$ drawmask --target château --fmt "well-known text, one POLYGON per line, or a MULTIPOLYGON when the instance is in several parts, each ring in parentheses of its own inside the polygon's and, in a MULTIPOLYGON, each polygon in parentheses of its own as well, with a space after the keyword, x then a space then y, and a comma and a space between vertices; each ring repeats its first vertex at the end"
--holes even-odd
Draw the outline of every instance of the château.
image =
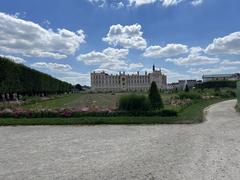
POLYGON ((147 70, 143 75, 139 73, 139 71, 135 74, 127 74, 124 72, 119 72, 119 74, 115 75, 110 75, 103 71, 104 72, 95 72, 91 73, 91 90, 95 92, 113 92, 134 91, 148 91, 152 82, 155 81, 159 89, 165 89, 167 86, 167 76, 160 71, 162 70, 157 70, 155 69, 155 65, 153 65, 153 68, 151 73, 147 73, 147 70))

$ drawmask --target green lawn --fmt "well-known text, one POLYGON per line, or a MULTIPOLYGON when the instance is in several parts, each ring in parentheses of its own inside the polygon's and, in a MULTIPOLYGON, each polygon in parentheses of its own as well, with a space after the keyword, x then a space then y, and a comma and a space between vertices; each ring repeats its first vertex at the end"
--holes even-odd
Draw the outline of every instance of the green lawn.
MULTIPOLYGON (((128 94, 126 93, 117 93, 113 94, 109 93, 99 93, 95 94, 87 93, 78 93, 76 94, 64 95, 56 97, 56 98, 48 100, 36 102, 37 103, 33 103, 22 105, 21 107, 34 110, 37 109, 50 109, 63 108, 61 107, 68 108, 72 108, 79 107, 77 108, 87 107, 85 106, 91 107, 94 105, 102 109, 108 108, 112 108, 115 109, 117 105, 118 100, 121 95, 128 94)), ((163 101, 164 100, 165 100, 171 96, 170 94, 162 94, 163 101)))
POLYGON ((104 108, 115 108, 117 99, 120 94, 113 94, 113 95, 109 93, 110 94, 92 94, 82 93, 78 93, 76 94, 65 95, 58 97, 57 97, 54 99, 44 101, 40 101, 40 102, 23 105, 22 107, 29 109, 43 109, 41 108, 48 109, 52 109, 65 107, 64 108, 80 107, 84 107, 88 106, 89 107, 93 106, 93 104, 99 107, 104 108))
MULTIPOLYGON (((156 117, 158 116, 150 117, 93 117, 71 118, 44 118, 26 119, 28 118, 22 119, 16 119, 12 118, 0 119, 0 125, 4 126, 5 125, 78 125, 85 125, 108 124, 186 124, 199 123, 203 121, 203 109, 207 107, 212 104, 222 101, 224 99, 212 99, 210 100, 200 100, 190 105, 182 110, 177 117, 156 117)), ((69 98, 71 97, 67 97, 65 98, 69 98)))

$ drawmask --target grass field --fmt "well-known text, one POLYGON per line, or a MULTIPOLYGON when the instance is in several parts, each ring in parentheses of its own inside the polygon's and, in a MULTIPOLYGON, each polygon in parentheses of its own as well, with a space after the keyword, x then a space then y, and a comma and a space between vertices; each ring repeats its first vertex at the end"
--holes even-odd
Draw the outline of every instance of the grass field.
MULTIPOLYGON (((102 109, 108 108, 112 108, 113 109, 117 108, 117 104, 118 100, 121 95, 128 94, 126 93, 113 93, 115 94, 107 93, 100 93, 96 94, 84 93, 76 93, 78 94, 73 94, 60 96, 53 99, 42 101, 37 102, 23 105, 22 107, 28 109, 40 109, 44 108, 45 109, 49 109, 62 108, 62 107, 66 108, 79 107, 79 108, 86 107, 90 107, 94 105, 102 109)), ((171 96, 172 95, 164 94, 163 93, 162 98, 165 100, 171 96)))
MULTIPOLYGON (((151 117, 93 117, 71 118, 44 118, 38 119, 40 118, 30 119, 14 119, 12 118, 0 119, 0 124, 1 126, 12 125, 86 125, 109 124, 186 124, 199 123, 203 121, 203 109, 207 107, 212 104, 222 101, 224 99, 213 99, 209 100, 200 100, 190 105, 181 111, 177 117, 159 117, 155 116, 151 117)), ((71 96, 69 97, 65 97, 68 98, 73 97, 71 96)), ((53 104, 56 104, 57 106, 56 102, 53 104)))
POLYGON ((47 109, 62 108, 62 107, 66 108, 79 107, 89 107, 93 106, 93 104, 101 108, 116 108, 117 101, 120 96, 122 95, 121 93, 113 94, 92 94, 82 93, 78 93, 76 94, 64 95, 61 97, 57 97, 54 99, 43 101, 38 102, 33 104, 28 104, 21 106, 28 109, 43 109, 41 108, 47 109))

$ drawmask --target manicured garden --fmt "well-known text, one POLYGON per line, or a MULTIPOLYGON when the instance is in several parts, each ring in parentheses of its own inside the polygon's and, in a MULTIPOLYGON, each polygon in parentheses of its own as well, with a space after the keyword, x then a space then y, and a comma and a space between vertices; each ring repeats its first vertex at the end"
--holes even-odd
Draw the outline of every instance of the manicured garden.
POLYGON ((156 116, 113 116, 107 117, 89 116, 73 118, 74 117, 62 118, 64 117, 58 118, 0 118, 0 126, 9 125, 78 125, 76 124, 82 125, 86 125, 109 124, 186 124, 199 123, 203 121, 203 109, 210 105, 225 100, 221 98, 213 98, 215 99, 203 100, 199 100, 188 106, 184 108, 179 112, 177 116, 160 116, 162 117, 156 116))
POLYGON ((203 121, 203 109, 210 105, 227 99, 234 98, 235 94, 234 89, 225 88, 223 89, 198 89, 183 91, 164 91, 160 92, 155 90, 148 93, 132 93, 102 94, 82 93, 53 96, 44 99, 28 97, 25 103, 18 105, 8 105, 0 106, 0 125, 68 125, 79 124, 83 125, 108 124, 169 124, 198 123, 203 121))

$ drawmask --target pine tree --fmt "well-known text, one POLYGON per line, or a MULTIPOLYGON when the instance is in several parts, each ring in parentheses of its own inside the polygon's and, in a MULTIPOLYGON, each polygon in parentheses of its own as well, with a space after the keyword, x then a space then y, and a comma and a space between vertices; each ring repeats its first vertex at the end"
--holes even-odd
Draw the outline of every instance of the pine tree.
POLYGON ((152 109, 155 110, 164 108, 164 106, 162 100, 162 99, 158 90, 157 86, 155 82, 152 82, 151 85, 149 92, 149 98, 151 106, 152 109))
POLYGON ((189 88, 188 85, 186 85, 185 90, 185 92, 189 92, 189 88))

